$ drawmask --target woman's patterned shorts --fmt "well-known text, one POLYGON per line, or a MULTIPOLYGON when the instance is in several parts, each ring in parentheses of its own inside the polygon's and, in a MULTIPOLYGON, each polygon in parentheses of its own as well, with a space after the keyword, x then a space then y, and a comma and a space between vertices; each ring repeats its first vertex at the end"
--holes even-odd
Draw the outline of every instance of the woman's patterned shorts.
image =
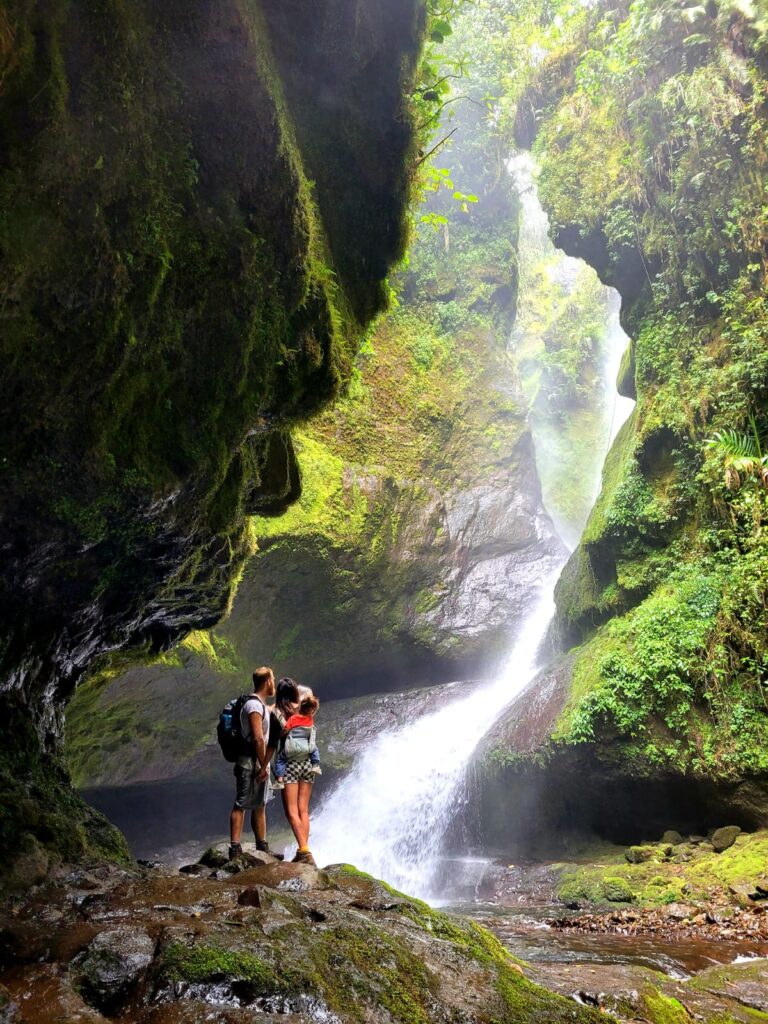
POLYGON ((312 770, 312 764, 308 757, 302 760, 294 760, 288 761, 286 771, 284 778, 284 783, 287 784, 302 782, 315 783, 316 775, 312 770))

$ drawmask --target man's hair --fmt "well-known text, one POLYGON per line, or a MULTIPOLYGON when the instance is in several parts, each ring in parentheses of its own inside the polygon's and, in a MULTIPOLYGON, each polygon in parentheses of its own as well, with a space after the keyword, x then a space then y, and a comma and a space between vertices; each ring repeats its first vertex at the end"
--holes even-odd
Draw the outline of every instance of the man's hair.
POLYGON ((260 690, 269 682, 274 680, 274 675, 272 669, 266 666, 262 666, 254 670, 252 677, 255 692, 260 690))
POLYGON ((301 701, 300 708, 300 712, 305 715, 314 715, 317 711, 320 705, 318 698, 312 695, 306 697, 301 701))

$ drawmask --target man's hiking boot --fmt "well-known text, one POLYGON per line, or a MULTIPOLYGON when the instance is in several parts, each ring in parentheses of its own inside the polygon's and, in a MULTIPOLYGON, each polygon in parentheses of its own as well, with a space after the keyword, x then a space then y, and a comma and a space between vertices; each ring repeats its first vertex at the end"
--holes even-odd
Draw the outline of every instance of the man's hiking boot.
POLYGON ((293 859, 293 863, 297 863, 308 864, 314 867, 317 866, 313 856, 309 849, 304 851, 298 851, 293 859))
POLYGON ((238 857, 241 856, 243 852, 241 844, 239 843, 231 843, 229 847, 229 852, 228 854, 230 862, 234 860, 238 857))
POLYGON ((256 840, 256 849, 260 852, 266 853, 280 861, 284 860, 284 854, 275 852, 271 850, 267 841, 265 840, 256 840))

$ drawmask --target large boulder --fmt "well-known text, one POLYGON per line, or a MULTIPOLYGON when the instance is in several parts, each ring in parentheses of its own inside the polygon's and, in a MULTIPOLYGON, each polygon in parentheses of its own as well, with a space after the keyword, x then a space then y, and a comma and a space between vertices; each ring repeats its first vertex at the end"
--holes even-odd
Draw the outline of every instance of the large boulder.
POLYGON ((99 932, 76 962, 76 969, 80 976, 80 988, 85 1000, 109 1015, 125 1002, 131 989, 135 987, 153 960, 156 944, 146 931, 131 924, 99 932))
POLYGON ((710 837, 710 841, 713 848, 716 853, 721 853, 730 848, 735 842, 742 830, 739 826, 731 825, 733 826, 724 826, 715 830, 710 837))

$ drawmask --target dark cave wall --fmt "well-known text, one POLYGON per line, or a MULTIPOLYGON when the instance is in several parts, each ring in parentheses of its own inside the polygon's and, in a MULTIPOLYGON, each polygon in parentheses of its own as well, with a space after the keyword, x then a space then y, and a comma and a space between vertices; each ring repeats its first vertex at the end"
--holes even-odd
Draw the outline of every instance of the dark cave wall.
POLYGON ((382 277, 404 248, 413 135, 407 99, 425 20, 419 0, 388 4, 386 25, 376 4, 356 0, 284 5, 248 0, 182 3, 11 0, 0 13, 0 348, 4 368, 0 390, 0 550, 0 692, 8 745, 0 771, 0 837, 6 851, 37 833, 37 842, 64 847, 17 813, 22 794, 53 803, 68 786, 55 761, 64 704, 86 667, 101 653, 137 645, 163 649, 190 629, 214 624, 225 611, 236 575, 253 548, 248 514, 281 512, 301 486, 289 430, 333 399, 347 378, 364 326, 383 305, 382 277), (34 721, 41 750, 23 723, 34 721), (26 736, 21 756, 15 736, 26 736))

